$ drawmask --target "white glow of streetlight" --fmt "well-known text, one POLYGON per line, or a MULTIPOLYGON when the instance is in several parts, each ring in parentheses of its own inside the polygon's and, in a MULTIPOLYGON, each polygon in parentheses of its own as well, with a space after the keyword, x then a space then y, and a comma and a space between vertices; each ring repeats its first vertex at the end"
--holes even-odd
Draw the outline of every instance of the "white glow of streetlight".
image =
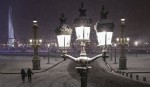
POLYGON ((126 38, 127 42, 129 42, 130 38, 126 38))
POLYGON ((33 23, 37 23, 37 20, 33 20, 33 23))
POLYGON ((121 22, 125 22, 125 18, 121 18, 121 22))
POLYGON ((50 44, 47 44, 48 47, 50 47, 50 44))
POLYGON ((90 27, 86 27, 82 26, 80 27, 75 27, 76 34, 77 38, 77 40, 89 40, 90 34, 90 27))
POLYGON ((30 39, 29 42, 32 43, 32 39, 30 39))
POLYGON ((60 47, 70 47, 70 45, 71 35, 57 35, 58 45, 60 47))
POLYGON ((137 40, 134 44, 135 44, 136 47, 138 44, 137 40))
POLYGON ((119 38, 116 38, 116 41, 119 42, 119 38))
POLYGON ((42 41, 43 40, 39 39, 39 42, 42 43, 42 41))
POLYGON ((106 32, 106 31, 103 31, 103 32, 97 32, 97 39, 98 39, 98 43, 99 43, 98 45, 101 46, 101 45, 105 45, 106 44, 106 45, 111 45, 112 34, 113 34, 113 32, 106 32), (105 42, 107 42, 105 43, 105 42), (106 40, 106 41, 105 41, 106 40))

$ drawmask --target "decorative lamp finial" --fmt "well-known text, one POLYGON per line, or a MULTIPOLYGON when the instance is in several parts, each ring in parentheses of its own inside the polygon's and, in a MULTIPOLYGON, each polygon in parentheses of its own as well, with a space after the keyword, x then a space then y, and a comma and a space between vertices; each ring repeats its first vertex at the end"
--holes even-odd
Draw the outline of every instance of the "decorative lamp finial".
POLYGON ((101 19, 107 19, 107 17, 108 11, 106 11, 104 5, 102 6, 101 15, 101 19))
POLYGON ((81 16, 86 16, 85 11, 86 13, 86 9, 84 8, 84 4, 85 3, 81 2, 81 8, 79 9, 80 15, 81 16))
POLYGON ((62 12, 62 16, 60 18, 61 23, 66 23, 66 18, 62 12))

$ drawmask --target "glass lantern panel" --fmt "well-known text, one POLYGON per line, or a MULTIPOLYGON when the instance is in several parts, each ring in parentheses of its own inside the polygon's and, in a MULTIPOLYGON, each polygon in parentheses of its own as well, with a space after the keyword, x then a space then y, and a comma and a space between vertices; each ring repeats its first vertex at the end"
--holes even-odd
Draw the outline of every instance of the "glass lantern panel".
POLYGON ((77 38, 77 40, 89 40, 90 32, 90 27, 86 27, 80 26, 82 27, 75 27, 76 34, 77 38))
POLYGON ((57 35, 58 45, 60 47, 70 47, 70 45, 71 35, 57 35))
POLYGON ((98 44, 100 46, 100 45, 105 45, 106 42, 106 45, 110 45, 111 44, 111 40, 112 40, 112 34, 113 34, 113 32, 97 32, 98 44), (107 38, 105 39, 105 38, 107 38), (105 41, 106 40, 106 41, 105 41))

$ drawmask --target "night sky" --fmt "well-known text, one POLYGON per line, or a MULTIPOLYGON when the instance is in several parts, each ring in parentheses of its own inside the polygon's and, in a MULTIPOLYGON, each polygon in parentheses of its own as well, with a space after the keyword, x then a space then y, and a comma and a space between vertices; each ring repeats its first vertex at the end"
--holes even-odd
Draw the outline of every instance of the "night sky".
POLYGON ((87 10, 86 14, 90 17, 92 18, 93 23, 93 27, 94 25, 100 17, 100 12, 103 4, 108 11, 108 18, 111 20, 115 22, 114 36, 119 36, 119 32, 120 26, 119 27, 120 21, 120 19, 123 15, 126 19, 127 29, 126 31, 128 36, 133 39, 136 40, 140 40, 140 39, 144 40, 148 40, 150 36, 150 0, 0 0, 0 43, 5 43, 7 42, 8 34, 8 9, 10 4, 12 6, 13 14, 13 23, 15 35, 15 39, 18 41, 27 40, 32 37, 32 21, 35 17, 38 21, 38 23, 41 37, 45 39, 49 39, 54 38, 51 36, 54 36, 54 31, 59 24, 59 18, 62 12, 64 13, 67 18, 67 23, 71 26, 73 26, 73 22, 75 18, 79 15, 79 11, 78 10, 82 1, 84 2, 84 6, 87 10))

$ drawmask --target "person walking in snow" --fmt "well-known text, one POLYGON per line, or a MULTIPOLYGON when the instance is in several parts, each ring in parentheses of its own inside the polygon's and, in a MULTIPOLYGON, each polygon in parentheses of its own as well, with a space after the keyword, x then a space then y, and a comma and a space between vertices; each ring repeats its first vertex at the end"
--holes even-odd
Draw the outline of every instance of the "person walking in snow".
POLYGON ((26 73, 24 69, 21 69, 21 75, 23 83, 25 82, 26 73))
POLYGON ((27 73, 28 77, 28 81, 31 82, 32 82, 32 77, 33 73, 29 67, 27 73))

